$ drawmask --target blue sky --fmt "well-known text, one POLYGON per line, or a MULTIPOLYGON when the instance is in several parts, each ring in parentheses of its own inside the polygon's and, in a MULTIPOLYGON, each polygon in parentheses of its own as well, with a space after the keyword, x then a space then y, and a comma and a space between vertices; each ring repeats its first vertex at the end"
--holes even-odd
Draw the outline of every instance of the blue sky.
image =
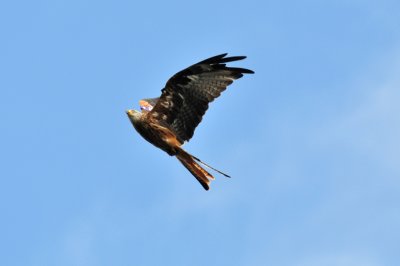
POLYGON ((362 266, 399 265, 400 219, 400 47, 400 2, 395 0, 357 1, 173 1, 136 3, 131 1, 3 1, 0 5, 0 89, 1 135, 0 204, 0 265, 13 265, 288 265, 311 266, 318 265, 362 266), (207 193, 178 161, 147 143, 135 132, 125 114, 125 109, 138 108, 138 99, 158 96, 167 79, 176 72, 198 61, 225 52, 235 55, 248 55, 247 59, 232 65, 253 69, 257 73, 238 80, 213 103, 186 149, 212 165, 230 174, 231 180, 218 175, 207 193))

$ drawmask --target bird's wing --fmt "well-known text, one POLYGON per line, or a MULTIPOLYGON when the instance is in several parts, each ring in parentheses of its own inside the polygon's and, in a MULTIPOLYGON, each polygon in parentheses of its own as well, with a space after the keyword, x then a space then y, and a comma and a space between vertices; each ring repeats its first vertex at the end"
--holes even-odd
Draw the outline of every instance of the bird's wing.
POLYGON ((169 79, 164 89, 162 89, 162 94, 150 113, 152 118, 167 126, 174 132, 181 143, 188 140, 193 136, 195 128, 201 121, 203 116, 208 108, 208 104, 220 95, 223 90, 235 80, 240 78, 245 74, 251 74, 255 72, 243 68, 227 67, 225 63, 245 59, 245 56, 224 57, 228 54, 222 54, 210 58, 193 65, 179 72, 169 79))
POLYGON ((159 99, 160 98, 150 98, 146 99, 143 99, 139 101, 140 109, 143 111, 147 112, 151 111, 156 104, 159 99))

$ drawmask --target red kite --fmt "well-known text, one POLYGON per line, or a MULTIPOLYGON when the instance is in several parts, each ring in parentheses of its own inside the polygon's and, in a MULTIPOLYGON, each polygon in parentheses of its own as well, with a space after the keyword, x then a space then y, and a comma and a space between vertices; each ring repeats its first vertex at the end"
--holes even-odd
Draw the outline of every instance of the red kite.
POLYGON ((240 78, 245 74, 252 74, 255 72, 243 68, 227 67, 225 63, 245 59, 245 56, 224 57, 228 54, 224 53, 210 58, 193 65, 177 73, 169 79, 159 98, 146 99, 139 101, 141 111, 132 110, 128 110, 127 114, 134 127, 142 137, 155 146, 163 150, 171 156, 176 156, 179 161, 184 165, 207 191, 211 180, 215 178, 203 168, 200 164, 214 170, 227 177, 229 176, 203 162, 196 157, 188 153, 181 148, 185 141, 189 141, 192 137, 197 126, 201 121, 203 116, 208 108, 209 103, 219 96, 233 81, 240 78))

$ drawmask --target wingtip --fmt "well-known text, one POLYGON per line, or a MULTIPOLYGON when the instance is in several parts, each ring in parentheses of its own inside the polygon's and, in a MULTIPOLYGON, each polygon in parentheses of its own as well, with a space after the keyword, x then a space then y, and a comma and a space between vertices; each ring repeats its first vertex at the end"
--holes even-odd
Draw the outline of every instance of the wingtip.
POLYGON ((219 62, 217 63, 226 63, 235 61, 239 61, 244 59, 248 57, 245 56, 231 56, 227 57, 221 58, 219 62))
POLYGON ((197 63, 198 64, 212 64, 225 63, 229 62, 242 60, 248 57, 246 56, 228 56, 228 53, 223 53, 215 56, 213 56, 197 63))
POLYGON ((213 64, 221 62, 221 60, 224 60, 224 57, 228 55, 228 53, 225 53, 221 54, 214 56, 211 57, 201 61, 195 64, 213 64))

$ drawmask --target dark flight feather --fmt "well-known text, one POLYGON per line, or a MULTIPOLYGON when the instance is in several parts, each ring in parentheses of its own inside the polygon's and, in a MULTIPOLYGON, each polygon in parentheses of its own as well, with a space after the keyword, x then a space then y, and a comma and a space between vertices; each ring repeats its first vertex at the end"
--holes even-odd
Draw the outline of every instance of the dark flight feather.
POLYGON ((242 77, 244 73, 249 75, 255 72, 243 68, 227 67, 224 63, 241 60, 247 57, 243 56, 225 57, 228 54, 222 54, 207 59, 193 65, 179 72, 169 79, 158 101, 150 113, 153 117, 172 130, 177 136, 178 140, 182 143, 191 139, 194 133, 195 129, 201 121, 203 116, 207 110, 209 103, 219 96, 233 81, 242 77))

